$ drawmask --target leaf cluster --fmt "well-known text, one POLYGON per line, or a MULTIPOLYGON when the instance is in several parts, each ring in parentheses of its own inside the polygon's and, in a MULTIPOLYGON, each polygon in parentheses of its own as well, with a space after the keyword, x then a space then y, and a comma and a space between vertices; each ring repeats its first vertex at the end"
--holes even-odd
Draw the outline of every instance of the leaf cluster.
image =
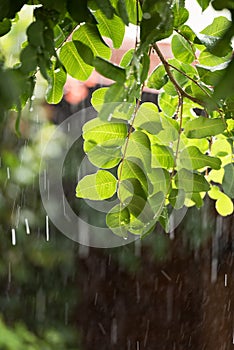
MULTIPOLYGON (((233 213, 233 115, 234 111, 233 76, 234 67, 231 42, 234 29, 233 22, 222 16, 217 17, 199 33, 195 33, 186 23, 189 16, 184 0, 146 0, 142 1, 128 0, 96 0, 84 1, 44 0, 26 2, 30 4, 41 4, 34 11, 34 20, 27 29, 27 40, 21 52, 19 64, 12 68, 0 67, 0 98, 6 101, 0 112, 16 108, 19 112, 32 95, 37 71, 48 81, 47 98, 48 103, 57 103, 61 100, 67 73, 78 80, 86 80, 94 69, 105 77, 114 81, 109 88, 101 88, 93 94, 92 103, 98 114, 97 118, 85 124, 83 129, 84 149, 89 159, 100 170, 81 179, 77 186, 77 196, 94 200, 103 200, 116 197, 118 202, 107 215, 106 222, 115 234, 126 237, 128 232, 142 236, 153 230, 158 221, 168 231, 170 210, 195 205, 202 208, 205 193, 216 201, 216 209, 222 216, 233 213), (115 50, 123 43, 125 28, 130 23, 136 24, 141 32, 134 48, 126 52, 118 66, 110 61, 111 49, 104 39, 109 37, 115 50), (159 109, 151 103, 140 103, 142 92, 145 85, 159 92, 159 109), (171 36, 172 60, 165 59, 157 42, 171 36), (157 54, 161 62, 149 75, 150 57, 157 54), (194 109, 200 109, 200 115, 195 114, 194 109), (10 93, 5 90, 6 85, 10 93)), ((1 7, 0 22, 0 32, 3 36, 10 28, 10 21, 25 2, 18 1, 10 6, 5 1, 1 7)), ((221 2, 216 0, 211 3, 216 9, 227 8, 233 13, 232 1, 221 2)), ((211 0, 199 1, 202 10, 206 9, 211 0)))

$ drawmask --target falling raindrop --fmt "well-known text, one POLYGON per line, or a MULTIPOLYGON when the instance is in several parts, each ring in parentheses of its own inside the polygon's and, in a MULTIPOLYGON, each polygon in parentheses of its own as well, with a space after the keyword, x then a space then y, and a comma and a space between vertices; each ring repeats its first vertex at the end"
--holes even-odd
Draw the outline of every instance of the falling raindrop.
POLYGON ((95 293, 94 306, 96 306, 98 297, 98 293, 97 292, 95 293))
POLYGON ((10 169, 11 168, 7 167, 7 178, 9 181, 10 177, 10 169))
POLYGON ((26 234, 30 234, 30 232, 29 223, 27 218, 25 218, 25 224, 26 230, 26 234))
POLYGON ((49 218, 46 214, 46 241, 49 241, 50 237, 49 236, 49 218))
POLYGON ((116 318, 113 318, 111 326, 111 342, 112 344, 116 344, 117 342, 117 323, 116 318))
POLYGON ((12 245, 14 245, 15 247, 16 243, 16 232, 14 228, 13 227, 11 231, 12 237, 12 245))
POLYGON ((114 114, 110 113, 107 120, 110 121, 111 121, 113 115, 114 114))
POLYGON ((98 325, 103 335, 106 335, 106 332, 104 326, 103 327, 102 323, 99 322, 98 325))
POLYGON ((225 274, 224 277, 224 286, 227 287, 227 274, 225 274))
POLYGON ((164 276, 164 277, 170 281, 172 280, 170 276, 163 270, 161 270, 161 272, 164 276))

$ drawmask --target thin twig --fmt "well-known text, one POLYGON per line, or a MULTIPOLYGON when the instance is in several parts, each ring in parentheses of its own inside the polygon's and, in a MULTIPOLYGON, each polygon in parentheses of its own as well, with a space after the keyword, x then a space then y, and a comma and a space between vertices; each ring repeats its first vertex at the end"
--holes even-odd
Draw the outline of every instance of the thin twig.
POLYGON ((157 43, 153 44, 153 47, 160 59, 167 73, 170 80, 173 84, 177 91, 178 92, 184 97, 187 98, 195 103, 196 103, 204 107, 205 103, 197 98, 192 96, 185 91, 183 90, 174 77, 170 69, 170 66, 166 59, 164 57, 157 44, 155 44, 157 43))

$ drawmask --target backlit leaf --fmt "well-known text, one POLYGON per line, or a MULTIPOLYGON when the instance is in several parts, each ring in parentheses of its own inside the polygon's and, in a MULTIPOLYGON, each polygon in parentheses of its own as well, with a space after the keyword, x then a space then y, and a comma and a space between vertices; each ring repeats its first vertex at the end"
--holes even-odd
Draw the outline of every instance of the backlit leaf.
POLYGON ((73 41, 79 41, 88 46, 92 51, 95 57, 96 56, 100 56, 104 58, 109 59, 111 56, 111 52, 110 48, 106 45, 101 36, 96 26, 92 24, 86 23, 82 25, 73 33, 72 38, 73 41))
POLYGON ((212 118, 214 119, 202 117, 199 117, 195 119, 187 122, 184 129, 185 135, 189 138, 202 138, 204 137, 213 136, 223 132, 226 128, 225 121, 221 118, 212 118))
POLYGON ((174 207, 172 208, 178 209, 182 208, 184 204, 185 200, 185 193, 183 189, 172 189, 169 194, 169 197, 168 197, 170 204, 174 207))
POLYGON ((180 153, 179 158, 180 163, 181 167, 191 169, 199 169, 205 167, 209 167, 217 170, 220 169, 221 165, 221 160, 218 158, 205 155, 195 146, 191 146, 184 148, 182 152, 180 153))
POLYGON ((145 130, 152 134, 156 134, 160 131, 162 130, 161 116, 157 108, 153 103, 149 102, 146 102, 142 104, 137 112, 136 116, 134 120, 134 127, 140 128, 145 130))
POLYGON ((195 173, 192 172, 186 169, 182 169, 177 172, 177 173, 175 177, 175 183, 178 189, 183 188, 185 192, 191 192, 189 193, 196 192, 205 192, 209 190, 210 186, 203 175, 195 173))
POLYGON ((127 159, 133 157, 139 159, 147 170, 150 171, 151 165, 151 156, 150 143, 149 139, 146 134, 140 131, 135 131, 130 135, 128 140, 126 140, 126 144, 124 145, 123 146, 123 153, 126 146, 125 157, 127 159))
POLYGON ((112 40, 114 48, 118 48, 121 46, 123 39, 125 31, 125 27, 124 24, 120 18, 114 14, 112 19, 111 20, 106 17, 100 10, 94 11, 94 15, 98 22, 98 28, 101 35, 109 38, 112 40), (118 30, 115 29, 118 28, 118 30))
POLYGON ((66 73, 63 69, 62 67, 57 68, 53 67, 48 73, 48 74, 50 78, 48 87, 46 93, 46 99, 48 103, 52 103, 55 104, 59 103, 63 96, 63 88, 66 81, 66 77, 67 77, 66 73))
POLYGON ((60 51, 60 59, 69 74, 73 77, 79 80, 83 81, 88 79, 93 70, 93 67, 85 63, 79 54, 74 43, 72 42, 66 42, 62 47, 60 51))
POLYGON ((107 147, 121 146, 124 143, 127 136, 127 126, 125 123, 103 122, 99 118, 95 118, 83 125, 83 137, 85 140, 92 141, 97 144, 107 147))
POLYGON ((119 205, 114 206, 108 213, 106 217, 106 223, 109 228, 116 234, 119 236, 123 237, 127 237, 127 233, 128 227, 130 220, 130 214, 128 208, 125 207, 121 204, 117 204, 119 205))
POLYGON ((174 158, 172 150, 168 147, 163 145, 156 144, 152 144, 154 145, 151 145, 152 156, 152 160, 151 165, 153 168, 160 167, 168 169, 172 168, 174 165, 174 158))
POLYGON ((224 174, 222 186, 224 191, 229 197, 234 198, 234 163, 225 165, 224 170, 224 174))
POLYGON ((90 162, 97 167, 107 169, 113 168, 114 167, 120 162, 122 154, 121 153, 121 147, 104 147, 99 144, 94 144, 93 146, 93 143, 89 141, 85 141, 84 144, 84 151, 86 152, 90 162))
POLYGON ((125 160, 121 163, 120 164, 118 168, 118 177, 122 182, 122 180, 136 178, 141 184, 146 194, 148 192, 149 188, 149 184, 146 176, 144 172, 137 162, 137 158, 135 161, 134 158, 130 160, 125 160))
POLYGON ((195 57, 194 52, 191 46, 188 42, 183 36, 179 35, 174 35, 172 39, 171 46, 172 44, 172 50, 174 55, 179 61, 187 63, 191 63, 194 61, 195 57))
POLYGON ((117 181, 117 180, 110 172, 103 170, 99 170, 97 173, 89 175, 86 176, 79 181, 77 186, 76 189, 76 196, 80 198, 86 198, 92 200, 101 200, 109 198, 113 196, 116 191, 117 181))
POLYGON ((148 87, 151 88, 159 90, 160 89, 167 83, 168 79, 167 75, 166 74, 164 66, 161 64, 157 66, 148 79, 147 84, 148 87))

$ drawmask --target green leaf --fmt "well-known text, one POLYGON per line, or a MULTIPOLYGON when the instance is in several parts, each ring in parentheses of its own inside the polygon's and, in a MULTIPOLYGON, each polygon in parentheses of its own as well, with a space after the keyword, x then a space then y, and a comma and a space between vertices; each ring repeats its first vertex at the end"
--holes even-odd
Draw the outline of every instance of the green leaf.
POLYGON ((163 145, 156 144, 152 144, 154 145, 151 145, 152 157, 151 165, 153 169, 154 168, 160 167, 168 169, 173 168, 174 164, 174 158, 172 150, 168 147, 163 145))
POLYGON ((96 25, 86 23, 82 25, 73 33, 72 38, 73 41, 79 41, 88 46, 92 51, 94 56, 100 56, 104 58, 109 59, 111 56, 111 52, 110 48, 106 45, 101 36, 96 26, 96 25))
POLYGON ((209 190, 210 186, 203 175, 195 173, 192 172, 186 169, 182 169, 177 172, 177 173, 175 177, 175 182, 176 186, 180 189, 180 188, 184 189, 184 191, 189 193, 196 192, 206 192, 209 190))
POLYGON ((125 0, 118 0, 117 9, 118 9, 118 13, 124 23, 124 24, 128 26, 129 24, 129 18, 126 6, 126 4, 125 0))
POLYGON ((28 39, 29 44, 35 47, 39 47, 44 48, 45 45, 43 33, 44 31, 44 24, 42 21, 38 20, 32 23, 31 23, 27 29, 27 33, 28 39))
POLYGON ((118 204, 112 208, 109 212, 106 217, 106 223, 109 228, 117 235, 123 237, 127 237, 127 233, 128 227, 130 220, 130 214, 128 208, 124 207, 123 206, 122 204, 118 204))
POLYGON ((121 203, 124 203, 124 205, 128 205, 134 195, 136 195, 146 200, 147 197, 142 185, 138 179, 134 178, 130 178, 128 179, 127 179, 120 181, 118 191, 118 198, 120 199, 121 203))
POLYGON ((21 51, 20 56, 21 63, 22 63, 20 68, 23 73, 25 74, 29 74, 35 71, 38 65, 37 52, 36 48, 35 48, 30 45, 28 45, 21 51))
POLYGON ((84 144, 84 151, 86 152, 90 162, 94 165, 99 168, 108 169, 115 167, 120 161, 122 156, 120 147, 104 147, 98 144, 94 144, 93 142, 89 141, 85 141, 84 144))
POLYGON ((210 0, 197 0, 197 1, 201 7, 202 8, 202 12, 203 11, 208 7, 210 2, 212 1, 210 0))
POLYGON ((169 196, 168 198, 170 203, 173 207, 173 208, 177 209, 181 209, 183 207, 185 200, 185 193, 183 189, 172 189, 169 194, 169 196))
POLYGON ((224 74, 218 83, 214 90, 214 98, 218 100, 224 98, 228 98, 226 97, 232 96, 234 87, 234 81, 233 77, 234 71, 234 59, 231 60, 233 61, 231 61, 226 69, 224 74))
POLYGON ((66 42, 62 47, 60 51, 60 59, 66 70, 71 76, 79 80, 83 81, 88 79, 88 78, 91 74, 93 70, 93 67, 85 63, 79 54, 74 43, 72 42, 66 42))
POLYGON ((148 201, 150 205, 151 209, 153 213, 153 220, 157 221, 163 210, 165 201, 165 196, 163 192, 161 191, 159 191, 148 198, 148 201))
POLYGON ((66 77, 67 77, 66 73, 61 66, 57 68, 56 69, 55 64, 50 71, 48 71, 49 78, 50 78, 48 86, 46 93, 46 99, 48 103, 56 104, 60 102, 63 96, 63 88, 66 81, 66 77))
POLYGON ((206 48, 210 53, 219 57, 224 57, 230 53, 232 49, 230 44, 224 40, 222 40, 218 37, 213 36, 209 35, 202 34, 198 34, 196 40, 195 38, 195 43, 201 44, 205 46, 206 48))
POLYGON ((231 56, 229 53, 227 56, 223 57, 218 57, 214 55, 213 55, 205 49, 205 50, 202 51, 199 56, 199 61, 201 65, 207 66, 211 67, 218 66, 226 62, 230 61, 231 56))
POLYGON ((141 6, 140 4, 135 2, 135 0, 125 0, 125 3, 129 19, 130 23, 132 23, 136 25, 140 24, 136 22, 141 21, 142 17, 142 13, 141 6))
POLYGON ((168 232, 169 234, 170 227, 169 216, 167 207, 165 206, 163 209, 161 214, 158 220, 160 224, 167 234, 168 232))
POLYGON ((76 48, 79 53, 79 54, 83 61, 91 66, 93 65, 94 56, 93 52, 90 48, 90 47, 83 43, 79 41, 75 40, 73 40, 73 42, 76 48))
POLYGON ((212 186, 208 194, 210 198, 216 200, 216 202, 215 206, 217 211, 220 215, 225 216, 229 215, 233 213, 233 203, 231 199, 225 194, 220 191, 219 187, 215 186, 212 186))
POLYGON ((150 102, 146 102, 142 104, 137 112, 136 116, 134 120, 134 128, 139 128, 145 130, 150 133, 152 134, 156 134, 162 130, 161 116, 157 109, 156 105, 150 102))
POLYGON ((126 141, 126 143, 123 147, 123 152, 122 150, 123 154, 125 149, 125 157, 126 159, 134 157, 140 160, 141 161, 140 166, 142 162, 146 170, 150 171, 151 165, 151 156, 150 143, 149 139, 146 134, 140 131, 136 131, 132 133, 131 133, 129 137, 126 141))
POLYGON ((227 19, 227 18, 223 16, 219 16, 219 17, 214 18, 213 22, 200 32, 202 33, 200 34, 205 34, 205 35, 217 37, 221 38, 225 33, 229 27, 230 27, 232 22, 227 19))
POLYGON ((98 27, 99 31, 102 36, 107 37, 111 39, 114 47, 116 49, 120 47, 122 43, 125 31, 125 27, 124 24, 120 18, 114 14, 114 15, 112 19, 108 19, 100 10, 94 11, 94 15, 98 22, 98 27), (118 28, 118 30, 115 29, 118 28))
POLYGON ((88 7, 88 2, 87 0, 83 0, 79 2, 79 6, 77 3, 77 0, 71 0, 67 1, 67 9, 72 18, 77 22, 77 24, 84 22, 94 22, 93 16, 92 15, 88 7))
POLYGON ((165 114, 166 116, 171 117, 174 115, 177 109, 178 105, 178 97, 167 96, 169 95, 165 93, 161 93, 158 100, 159 104, 160 107, 165 114))
POLYGON ((79 181, 77 186, 76 189, 76 196, 80 198, 86 198, 92 200, 101 200, 109 198, 113 196, 116 191, 117 181, 117 180, 110 172, 103 170, 98 170, 97 173, 89 175, 86 176, 79 181))
POLYGON ((141 184, 146 194, 147 193, 148 193, 149 184, 147 180, 147 178, 144 172, 140 166, 138 164, 138 160, 133 158, 130 160, 125 159, 121 162, 118 168, 118 177, 120 181, 134 178, 138 180, 141 184))
POLYGON ((115 147, 123 145, 127 136, 128 131, 126 123, 104 122, 98 118, 94 118, 86 123, 83 127, 83 137, 86 141, 90 141, 105 147, 115 147))
POLYGON ((108 19, 112 19, 114 15, 114 9, 110 1, 111 0, 95 0, 96 4, 97 2, 98 7, 108 19))
POLYGON ((171 186, 170 182, 170 174, 166 169, 160 168, 154 168, 148 175, 148 177, 153 186, 153 192, 151 193, 156 193, 160 191, 164 193, 166 196, 169 191, 171 186))
POLYGON ((213 6, 215 10, 221 10, 226 8, 227 9, 233 9, 234 7, 233 1, 231 0, 213 0, 212 2, 212 6, 213 6))
POLYGON ((147 84, 148 87, 151 88, 159 90, 167 83, 168 79, 167 75, 166 74, 164 66, 161 64, 159 64, 151 74, 148 79, 147 84))
POLYGON ((122 68, 110 62, 105 60, 100 57, 96 57, 93 62, 95 68, 99 73, 107 78, 114 80, 121 84, 122 82, 122 84, 125 82, 126 78, 126 74, 125 69, 122 68))
POLYGON ((3 36, 8 33, 11 29, 11 22, 8 18, 4 18, 1 22, 0 20, 0 36, 3 36))
POLYGON ((193 30, 192 30, 190 26, 183 24, 185 25, 180 26, 180 28, 178 30, 179 33, 185 38, 191 42, 193 42, 195 37, 196 37, 196 35, 193 30))
MULTIPOLYGON (((154 214, 150 205, 148 201, 141 197, 136 195, 134 195, 131 200, 128 204, 127 208, 129 209, 130 213, 133 218, 131 217, 131 227, 132 225, 132 220, 134 223, 134 219, 136 219, 142 223, 143 225, 146 224, 150 223, 150 221, 154 219, 154 214)), ((128 228, 133 234, 132 228, 128 228)), ((148 231, 149 227, 147 230, 148 231)))
POLYGON ((192 195, 190 199, 193 203, 194 202, 197 208, 201 208, 204 204, 203 199, 200 193, 192 193, 192 195))
POLYGON ((96 90, 92 93, 91 103, 95 110, 99 112, 101 109, 104 103, 105 94, 109 88, 105 87, 104 88, 100 88, 96 90))
MULTIPOLYGON (((158 133, 157 135, 153 135, 153 137, 151 137, 151 142, 152 144, 155 143, 169 146, 171 143, 172 142, 177 140, 178 138, 179 125, 177 122, 177 121, 162 114, 161 113, 163 130, 158 133)), ((150 135, 151 134, 147 135, 150 136, 150 135)))
POLYGON ((195 59, 194 51, 193 50, 191 46, 188 42, 183 36, 179 35, 174 35, 171 43, 172 51, 174 55, 179 61, 187 63, 192 63, 195 59))
MULTIPOLYGON (((111 120, 116 109, 116 108, 121 106, 122 102, 126 100, 127 89, 126 91, 125 88, 124 84, 121 84, 117 82, 113 84, 112 84, 107 90, 105 94, 104 101, 105 103, 103 104, 101 109, 99 113, 99 118, 104 121, 111 120)), ((123 119, 127 119, 129 118, 125 118, 123 119)))
POLYGON ((179 1, 175 1, 175 3, 173 7, 174 22, 173 27, 177 29, 188 20, 189 16, 189 12, 188 11, 184 6, 184 4, 179 4, 179 1))
POLYGON ((204 167, 209 167, 217 170, 220 169, 221 165, 221 160, 218 158, 213 157, 205 155, 195 146, 190 146, 188 147, 183 149, 179 156, 179 159, 181 167, 191 169, 200 169, 204 167))
POLYGON ((124 68, 128 67, 130 65, 133 58, 133 57, 135 50, 133 49, 129 49, 122 57, 121 61, 120 62, 120 66, 124 68))
POLYGON ((141 50, 144 51, 148 45, 153 43, 157 41, 168 37, 172 34, 173 28, 173 20, 172 1, 170 0, 165 2, 156 0, 145 0, 142 7, 143 17, 141 23, 140 37, 141 41, 141 50))
POLYGON ((148 74, 150 66, 150 59, 148 53, 143 53, 143 55, 141 59, 141 65, 140 78, 140 82, 143 83, 146 81, 148 74))
POLYGON ((223 216, 227 216, 232 214, 233 212, 233 203, 231 199, 226 195, 225 194, 220 192, 221 193, 220 198, 217 199, 215 206, 218 213, 223 216))
POLYGON ((189 121, 185 124, 184 130, 185 134, 188 138, 202 138, 210 136, 213 136, 223 132, 226 128, 225 121, 221 118, 212 118, 214 119, 209 118, 201 117, 196 118, 196 119, 189 121))
POLYGON ((234 198, 234 164, 226 164, 224 168, 224 175, 222 185, 224 191, 229 197, 234 198))
POLYGON ((200 77, 201 81, 208 85, 215 86, 219 80, 223 77, 224 72, 228 64, 224 63, 223 64, 213 67, 198 65, 196 65, 197 70, 200 77))

